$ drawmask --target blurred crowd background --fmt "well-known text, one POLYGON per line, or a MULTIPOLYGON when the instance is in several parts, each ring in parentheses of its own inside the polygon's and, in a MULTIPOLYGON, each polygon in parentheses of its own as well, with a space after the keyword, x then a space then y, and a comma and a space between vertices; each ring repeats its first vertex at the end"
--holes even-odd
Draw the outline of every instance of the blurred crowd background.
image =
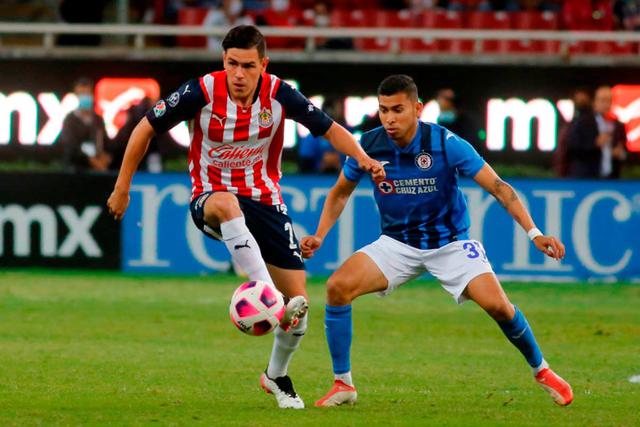
MULTIPOLYGON (((520 0, 350 0, 344 1, 264 0, 5 0, 0 5, 0 21, 39 23, 108 23, 193 25, 207 27, 228 27, 240 24, 255 24, 262 27, 304 27, 430 28, 454 30, 464 28, 498 30, 634 31, 640 28, 640 1, 563 0, 520 0)), ((496 163, 511 175, 521 172, 535 176, 611 178, 640 176, 637 157, 627 149, 627 131, 612 110, 612 90, 607 84, 583 84, 579 81, 557 97, 573 100, 574 112, 568 121, 559 113, 557 145, 544 161, 529 167, 512 167, 511 161, 496 163)), ((137 122, 157 99, 147 96, 127 109, 122 115, 117 135, 106 133, 103 119, 96 111, 94 97, 94 76, 80 76, 67 88, 78 97, 78 105, 65 119, 55 145, 55 157, 44 165, 26 161, 29 167, 70 170, 113 171, 119 168, 129 135, 137 122)), ((493 160, 486 144, 486 124, 484 114, 468 102, 464 86, 435 84, 431 86, 421 85, 423 101, 437 103, 437 121, 469 141, 482 154, 493 160)), ((285 152, 285 171, 304 173, 338 173, 344 160, 326 140, 308 135, 298 136, 295 147, 285 152)), ((184 170, 186 148, 178 145, 166 134, 154 139, 143 165, 150 172, 184 170)), ((560 43, 552 41, 487 41, 482 42, 481 54, 559 54, 560 43)), ((463 55, 476 49, 472 41, 417 39, 402 39, 399 48, 404 52, 433 52, 463 55)), ((380 125, 376 115, 370 113, 358 126, 350 126, 345 117, 345 91, 324 92, 323 110, 357 135, 380 125)), ((316 39, 317 50, 384 52, 392 49, 381 28, 381 39, 316 39)), ((175 46, 182 49, 207 49, 212 51, 212 64, 219 60, 220 42, 219 37, 187 36, 148 37, 148 46, 175 46)), ((570 44, 568 53, 633 56, 639 54, 636 42, 586 41, 570 44)), ((99 46, 105 43, 100 35, 61 34, 55 39, 56 46, 99 46)), ((268 49, 298 51, 305 50, 305 38, 268 37, 268 49)), ((30 37, 13 35, 3 37, 3 44, 30 44, 30 37)), ((21 162, 0 160, 0 169, 10 169, 21 162)), ((161 94, 165 94, 174 87, 161 87, 161 94)))

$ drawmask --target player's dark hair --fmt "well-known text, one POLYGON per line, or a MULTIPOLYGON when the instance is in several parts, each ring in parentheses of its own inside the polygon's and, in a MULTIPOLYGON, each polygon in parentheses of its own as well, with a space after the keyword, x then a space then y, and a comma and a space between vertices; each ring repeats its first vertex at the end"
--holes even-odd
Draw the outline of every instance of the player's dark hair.
POLYGON ((389 96, 399 93, 405 93, 411 100, 418 100, 418 89, 413 79, 407 75, 402 74, 398 75, 392 75, 385 78, 380 84, 377 91, 378 95, 389 96))
POLYGON ((266 43, 264 37, 257 27, 250 25, 240 25, 231 29, 226 35, 222 42, 222 47, 225 52, 230 48, 247 49, 256 48, 261 59, 265 56, 266 50, 266 43))

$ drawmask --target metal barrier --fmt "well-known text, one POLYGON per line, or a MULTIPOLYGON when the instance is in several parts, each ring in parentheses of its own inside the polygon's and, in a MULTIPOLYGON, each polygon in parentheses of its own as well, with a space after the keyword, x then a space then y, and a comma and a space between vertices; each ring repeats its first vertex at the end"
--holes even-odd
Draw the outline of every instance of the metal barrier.
MULTIPOLYGON (((569 54, 569 46, 573 43, 588 42, 625 42, 640 43, 640 32, 594 32, 497 30, 456 30, 407 28, 370 28, 262 27, 261 30, 266 37, 291 37, 305 40, 305 49, 297 51, 283 50, 270 50, 270 57, 298 62, 381 62, 422 63, 426 61, 449 63, 524 63, 545 65, 567 63, 572 65, 617 64, 640 64, 640 55, 591 55, 569 54), (466 54, 403 52, 400 46, 401 39, 416 39, 471 40, 476 42, 474 52, 466 54), (488 54, 481 51, 480 42, 488 40, 500 40, 555 41, 561 44, 557 53, 528 53, 488 54), (388 52, 327 51, 317 49, 317 39, 338 39, 342 38, 388 39, 391 45, 388 52)), ((150 47, 146 38, 162 36, 224 36, 229 28, 222 27, 150 25, 77 24, 33 24, 0 22, 0 57, 68 57, 130 59, 186 60, 211 60, 212 51, 201 48, 150 47), (112 36, 112 40, 105 40, 99 49, 92 47, 60 47, 55 44, 56 37, 63 34, 112 36), (41 44, 33 46, 21 46, 2 44, 2 35, 21 35, 41 37, 41 44)))

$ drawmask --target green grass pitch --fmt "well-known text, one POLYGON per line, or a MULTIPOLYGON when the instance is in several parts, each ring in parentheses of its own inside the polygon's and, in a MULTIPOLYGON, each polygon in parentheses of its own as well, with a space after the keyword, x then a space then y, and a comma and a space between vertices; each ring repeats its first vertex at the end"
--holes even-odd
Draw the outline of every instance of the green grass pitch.
POLYGON ((567 408, 558 408, 534 381, 522 356, 508 343, 494 323, 471 302, 460 307, 434 282, 415 282, 384 299, 369 295, 354 302, 355 335, 352 356, 354 379, 359 390, 359 402, 356 406, 328 409, 313 408, 313 402, 327 391, 333 379, 323 329, 323 280, 310 280, 311 311, 310 327, 289 371, 308 408, 302 411, 278 411, 274 399, 260 390, 258 376, 265 367, 272 342, 271 337, 248 337, 235 330, 228 318, 228 300, 241 279, 227 276, 207 277, 139 277, 102 273, 0 272, 0 425, 119 425, 289 426, 551 426, 640 426, 640 384, 629 383, 629 377, 640 374, 640 286, 624 284, 505 284, 506 292, 528 317, 548 362, 574 386, 575 402, 567 408))

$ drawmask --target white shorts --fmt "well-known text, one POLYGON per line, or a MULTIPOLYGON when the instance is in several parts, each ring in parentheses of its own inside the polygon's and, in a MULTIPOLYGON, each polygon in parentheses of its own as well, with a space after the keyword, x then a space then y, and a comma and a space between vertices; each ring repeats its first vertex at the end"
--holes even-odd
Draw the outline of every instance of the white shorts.
POLYGON ((380 269, 388 281, 388 288, 378 294, 385 296, 392 292, 401 285, 416 277, 428 272, 438 279, 445 290, 460 304, 466 300, 463 293, 469 282, 479 275, 486 273, 494 273, 486 255, 485 250, 480 242, 473 240, 463 240, 450 243, 440 248, 423 250, 405 244, 383 234, 379 239, 357 251, 368 255, 380 269))

